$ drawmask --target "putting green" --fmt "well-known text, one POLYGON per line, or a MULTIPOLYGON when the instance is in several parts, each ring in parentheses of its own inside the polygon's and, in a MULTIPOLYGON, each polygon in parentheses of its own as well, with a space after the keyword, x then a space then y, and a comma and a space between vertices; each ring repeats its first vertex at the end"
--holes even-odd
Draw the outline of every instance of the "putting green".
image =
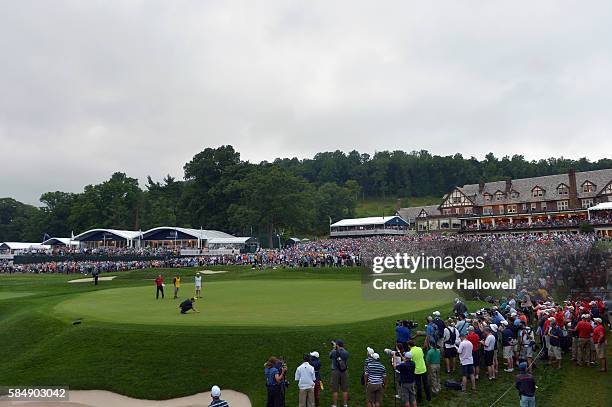
POLYGON ((194 293, 194 284, 182 284, 180 299, 172 299, 172 287, 166 286, 166 299, 155 300, 155 286, 131 287, 99 290, 77 295, 56 305, 55 312, 73 318, 89 319, 116 323, 162 325, 250 326, 307 326, 341 324, 412 312, 432 307, 450 300, 439 297, 415 301, 367 301, 363 299, 360 282, 355 280, 341 281, 311 280, 266 280, 210 282, 204 286, 203 297, 195 303, 200 314, 189 313, 181 316, 178 306, 181 301, 194 293))

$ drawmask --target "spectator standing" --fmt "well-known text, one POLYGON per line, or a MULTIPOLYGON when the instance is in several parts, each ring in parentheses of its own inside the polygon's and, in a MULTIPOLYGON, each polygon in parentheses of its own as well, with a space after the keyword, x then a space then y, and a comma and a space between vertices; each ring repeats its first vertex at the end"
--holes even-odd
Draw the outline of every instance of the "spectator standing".
POLYGON ((267 396, 267 402, 266 407, 284 407, 285 403, 284 398, 285 377, 287 369, 285 365, 278 369, 279 361, 276 357, 270 357, 264 366, 264 373, 266 378, 267 396))
POLYGON ((229 407, 229 404, 224 400, 220 399, 221 395, 221 391, 219 387, 215 385, 211 389, 211 395, 212 401, 209 405, 209 407, 229 407))
POLYGON ((173 298, 176 299, 178 298, 178 294, 181 284, 181 278, 179 274, 178 274, 173 278, 174 296, 173 298))
POLYGON ((582 367, 583 363, 587 366, 589 365, 590 357, 590 351, 591 335, 593 331, 593 327, 587 320, 587 314, 582 314, 580 323, 579 321, 575 329, 578 337, 577 360, 577 365, 582 367))
POLYGON ((469 378, 471 382, 472 387, 472 391, 476 391, 476 386, 474 373, 473 358, 472 354, 473 350, 472 343, 468 340, 466 334, 460 335, 461 341, 458 347, 458 350, 461 367, 462 381, 462 390, 465 392, 467 389, 467 379, 469 378))
POLYGON ((415 379, 417 394, 417 401, 420 403, 422 399, 422 392, 425 392, 427 401, 431 401, 431 391, 427 375, 427 369, 424 357, 424 353, 422 348, 417 346, 412 339, 408 344, 410 351, 412 355, 412 359, 415 364, 415 379))
POLYGON ((321 363, 319 357, 320 357, 318 351, 314 351, 310 353, 311 358, 310 363, 314 369, 315 374, 315 378, 314 397, 315 407, 319 407, 320 403, 321 379, 320 373, 321 363))
POLYGON ((444 330, 443 338, 444 348, 444 356, 447 375, 455 371, 456 363, 457 349, 457 345, 459 341, 459 334, 457 330, 454 325, 453 321, 450 318, 447 322, 447 326, 444 330))
POLYGON ((441 389, 440 382, 440 367, 441 355, 439 350, 437 344, 434 343, 427 352, 426 357, 427 370, 429 371, 432 391, 435 395, 439 393, 441 389))
POLYGON ((336 407, 338 398, 338 392, 342 390, 343 402, 345 407, 348 407, 348 364, 349 352, 345 350, 343 340, 337 340, 334 344, 334 349, 330 352, 329 357, 331 360, 331 373, 330 386, 332 394, 332 407, 336 407))
MULTIPOLYGON (((416 407, 417 405, 415 383, 415 372, 416 366, 412 359, 412 352, 405 352, 402 356, 402 362, 398 364, 394 361, 394 367, 399 373, 399 398, 405 403, 405 407, 416 407)), ((436 348, 429 348, 431 350, 436 348)))
POLYGON ((466 337, 468 341, 472 344, 473 348, 472 353, 475 380, 479 380, 479 373, 480 355, 479 351, 480 337, 479 335, 475 333, 475 329, 474 326, 468 326, 468 333, 466 337))
POLYGON ((372 353, 372 361, 367 365, 365 374, 366 390, 366 394, 368 405, 370 407, 381 407, 385 387, 387 383, 386 369, 379 360, 380 356, 376 353, 372 353))
POLYGON ((535 397, 536 387, 535 380, 532 375, 527 372, 527 367, 528 367, 526 362, 520 362, 519 367, 520 373, 516 376, 515 383, 515 387, 518 391, 520 400, 520 407, 535 407, 535 397))
POLYGON ((314 407, 315 403, 314 389, 316 377, 314 367, 310 364, 311 358, 310 354, 305 354, 301 365, 296 368, 295 379, 298 383, 299 395, 299 407, 314 407))
POLYGON ((595 345, 595 350, 596 356, 600 363, 600 372, 607 372, 606 346, 606 334, 604 326, 601 318, 595 318, 594 320, 596 325, 594 329, 592 338, 595 345))

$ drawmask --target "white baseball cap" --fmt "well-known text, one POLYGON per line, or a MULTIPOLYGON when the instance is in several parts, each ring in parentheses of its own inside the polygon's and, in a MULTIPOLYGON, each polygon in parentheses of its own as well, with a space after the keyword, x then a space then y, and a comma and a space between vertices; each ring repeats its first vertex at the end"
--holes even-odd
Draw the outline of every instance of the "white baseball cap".
POLYGON ((211 396, 214 397, 220 397, 221 393, 221 389, 216 385, 214 385, 211 389, 211 396))
POLYGON ((370 355, 373 355, 375 353, 373 349, 371 347, 368 347, 366 348, 368 355, 372 356, 370 355))
POLYGON ((310 353, 310 356, 312 356, 316 358, 319 358, 319 353, 316 351, 314 351, 310 353))
POLYGON ((373 359, 378 360, 380 356, 379 355, 378 353, 373 353, 371 356, 373 359))
POLYGON ((434 311, 433 314, 435 316, 440 316, 440 312, 438 311, 434 311))

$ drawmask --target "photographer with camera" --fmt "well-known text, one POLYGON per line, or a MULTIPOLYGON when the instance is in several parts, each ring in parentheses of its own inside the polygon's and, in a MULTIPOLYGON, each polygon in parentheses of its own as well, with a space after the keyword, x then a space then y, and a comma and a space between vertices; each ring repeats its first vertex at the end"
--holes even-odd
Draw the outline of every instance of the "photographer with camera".
POLYGON ((331 373, 330 386, 332 393, 332 407, 336 407, 338 398, 338 391, 342 391, 344 407, 348 407, 348 363, 349 353, 344 348, 344 344, 342 340, 335 341, 332 341, 333 348, 329 355, 331 362, 331 373))
POLYGON ((267 402, 266 407, 285 407, 285 396, 286 378, 287 366, 283 361, 273 356, 272 355, 264 365, 264 373, 266 378, 267 396, 267 402))
POLYGON ((401 344, 405 350, 407 347, 408 342, 412 337, 412 333, 411 329, 415 327, 414 323, 412 321, 404 320, 396 320, 396 326, 395 330, 396 334, 396 343, 401 344))

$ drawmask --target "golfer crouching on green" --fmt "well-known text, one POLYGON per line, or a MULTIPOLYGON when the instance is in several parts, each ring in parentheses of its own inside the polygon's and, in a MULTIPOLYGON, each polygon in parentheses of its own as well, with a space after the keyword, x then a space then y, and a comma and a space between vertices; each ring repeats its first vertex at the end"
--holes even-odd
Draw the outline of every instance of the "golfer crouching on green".
POLYGON ((192 310, 196 313, 200 313, 199 312, 194 306, 194 302, 197 300, 193 297, 191 298, 186 300, 182 302, 179 306, 181 314, 184 314, 191 310, 192 310))

